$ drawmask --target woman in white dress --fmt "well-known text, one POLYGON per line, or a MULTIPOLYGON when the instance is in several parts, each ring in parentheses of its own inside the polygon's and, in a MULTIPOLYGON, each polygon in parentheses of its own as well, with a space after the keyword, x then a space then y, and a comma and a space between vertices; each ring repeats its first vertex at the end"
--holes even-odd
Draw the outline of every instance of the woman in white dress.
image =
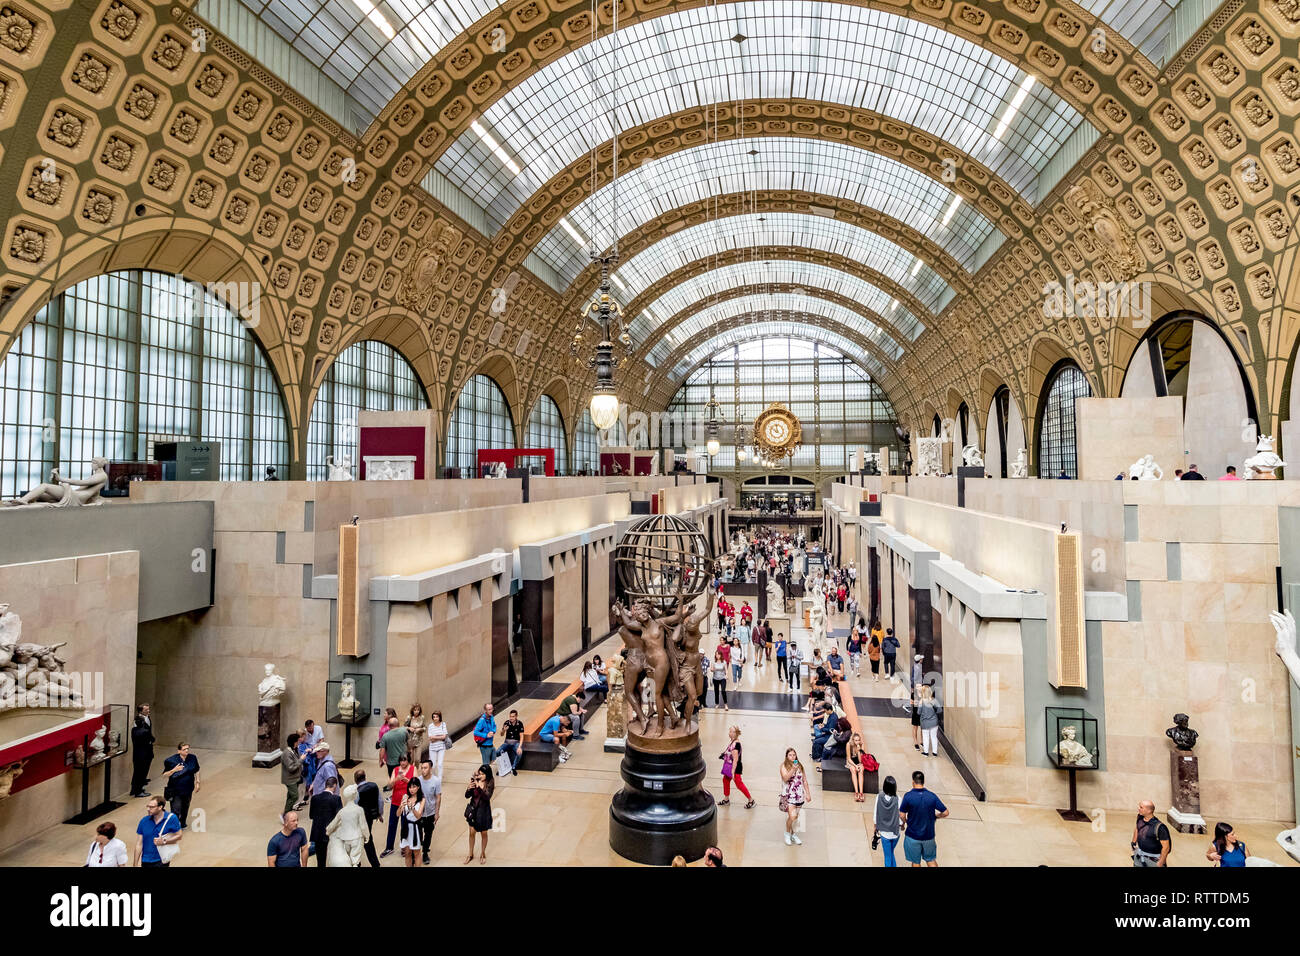
POLYGON ((96 832, 96 836, 89 849, 85 863, 86 867, 102 868, 113 867, 125 867, 129 865, 129 859, 125 843, 116 837, 116 825, 110 822, 99 824, 96 832))

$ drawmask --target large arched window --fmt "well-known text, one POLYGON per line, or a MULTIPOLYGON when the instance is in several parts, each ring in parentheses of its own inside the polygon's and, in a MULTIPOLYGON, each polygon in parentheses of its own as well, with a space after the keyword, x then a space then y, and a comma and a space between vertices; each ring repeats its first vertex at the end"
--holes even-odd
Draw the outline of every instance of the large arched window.
POLYGON ((542 395, 534 407, 527 423, 524 440, 524 448, 553 448, 555 452, 555 468, 557 476, 567 474, 569 470, 565 428, 562 416, 556 403, 547 395, 542 395))
POLYGON ((288 432, 282 398, 270 365, 245 323, 224 301, 198 284, 173 275, 129 269, 82 281, 53 299, 27 325, 0 367, 0 497, 11 497, 47 479, 53 467, 69 478, 83 477, 93 456, 125 461, 151 461, 155 442, 174 441, 220 442, 221 480, 260 479, 269 465, 286 474, 289 458, 288 432))
POLYGON ((704 443, 691 448, 713 472, 760 471, 748 448, 746 460, 737 461, 736 426, 749 427, 763 410, 773 402, 784 402, 799 419, 802 427, 802 444, 788 464, 788 469, 811 474, 843 474, 858 447, 875 452, 883 446, 890 447, 891 468, 898 468, 897 417, 884 391, 859 364, 828 344, 800 339, 774 337, 727 346, 689 375, 668 408, 684 423, 707 421, 709 400, 719 402, 718 417, 722 422, 720 454, 708 459, 704 443))
POLYGON ((1182 398, 1185 458, 1179 465, 1197 464, 1200 472, 1214 478, 1230 465, 1240 468, 1243 459, 1256 451, 1253 441, 1242 441, 1241 422, 1258 421, 1253 394, 1238 358, 1217 325, 1198 313, 1179 311, 1161 318, 1146 332, 1127 367, 1120 394, 1125 398, 1163 397, 1176 396, 1182 398))
POLYGON ((446 458, 446 466, 460 468, 465 475, 476 476, 476 451, 480 449, 515 447, 513 420, 504 394, 495 381, 486 375, 479 374, 472 377, 461 390, 449 422, 446 458))
POLYGON ((589 474, 599 474, 599 433, 591 418, 589 409, 584 407, 575 434, 573 467, 575 471, 583 471, 589 474))
POLYGON ((964 400, 959 406, 957 412, 957 428, 962 450, 971 443, 969 435, 969 409, 967 404, 964 400))
POLYGON ((1043 478, 1054 478, 1063 475, 1078 479, 1076 420, 1076 399, 1090 397, 1090 388, 1083 373, 1073 362, 1062 360, 1049 374, 1040 405, 1037 445, 1038 477, 1043 478))
POLYGON ((309 423, 307 477, 311 480, 324 480, 328 473, 326 459, 332 455, 338 463, 346 455, 354 467, 354 475, 358 475, 358 411, 408 411, 429 408, 427 398, 414 370, 398 351, 383 342, 365 340, 354 344, 343 351, 329 368, 313 405, 309 423))

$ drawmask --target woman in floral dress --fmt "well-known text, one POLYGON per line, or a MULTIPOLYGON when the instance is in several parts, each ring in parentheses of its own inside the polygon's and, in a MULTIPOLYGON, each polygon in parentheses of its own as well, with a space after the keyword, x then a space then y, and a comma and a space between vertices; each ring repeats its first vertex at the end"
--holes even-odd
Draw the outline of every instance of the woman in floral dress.
POLYGON ((811 803, 811 793, 809 783, 795 748, 788 748, 780 768, 782 783, 780 806, 786 814, 785 839, 786 845, 803 845, 796 831, 800 813, 803 806, 811 803))

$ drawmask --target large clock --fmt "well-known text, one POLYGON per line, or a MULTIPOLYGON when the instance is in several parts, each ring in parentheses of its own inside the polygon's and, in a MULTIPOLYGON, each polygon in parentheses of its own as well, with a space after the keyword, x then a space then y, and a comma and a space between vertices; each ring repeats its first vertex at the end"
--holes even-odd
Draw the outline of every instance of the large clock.
POLYGON ((753 428, 754 442, 756 450, 761 457, 771 461, 778 461, 783 458, 792 457, 801 443, 802 431, 800 422, 785 403, 773 403, 763 410, 755 420, 753 428))

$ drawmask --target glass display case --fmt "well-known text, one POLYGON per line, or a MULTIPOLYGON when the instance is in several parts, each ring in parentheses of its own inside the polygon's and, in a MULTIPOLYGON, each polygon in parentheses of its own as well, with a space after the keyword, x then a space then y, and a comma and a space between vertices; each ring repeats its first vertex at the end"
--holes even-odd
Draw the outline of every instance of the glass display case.
POLYGON ((124 754, 130 741, 129 708, 125 705, 110 705, 104 707, 100 724, 93 732, 87 733, 74 749, 65 756, 65 763, 76 769, 89 768, 124 754))
POLYGON ((1098 720, 1082 709, 1063 707, 1046 707, 1046 743, 1048 756, 1053 765, 1061 769, 1093 770, 1098 768, 1099 758, 1098 720))
POLYGON ((346 673, 338 680, 327 681, 326 704, 326 723, 357 725, 365 722, 371 711, 372 676, 368 674, 346 673))

